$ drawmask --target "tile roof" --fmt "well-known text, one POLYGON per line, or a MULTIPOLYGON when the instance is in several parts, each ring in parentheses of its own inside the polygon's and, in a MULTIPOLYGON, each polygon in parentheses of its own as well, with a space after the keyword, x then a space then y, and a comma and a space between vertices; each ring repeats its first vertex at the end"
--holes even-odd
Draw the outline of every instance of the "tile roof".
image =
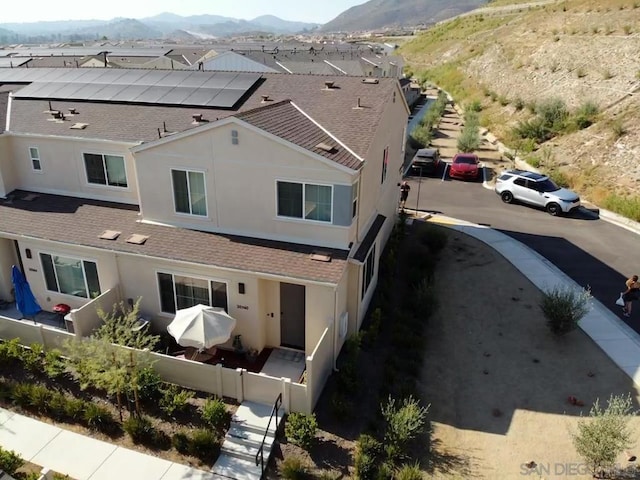
POLYGON ((362 165, 362 161, 340 145, 329 135, 314 123, 289 101, 282 101, 236 115, 238 118, 263 130, 340 164, 357 171, 362 165), (332 152, 316 147, 322 143, 335 148, 332 152))
POLYGON ((10 130, 13 132, 101 139, 137 143, 158 140, 158 129, 166 125, 168 131, 179 132, 193 128, 192 115, 200 112, 209 122, 263 106, 261 95, 268 95, 274 102, 290 100, 363 159, 373 141, 385 106, 397 85, 397 79, 380 78, 378 84, 363 84, 363 77, 307 75, 264 73, 262 79, 241 103, 237 109, 188 108, 163 106, 143 106, 130 104, 96 103, 77 101, 51 101, 53 108, 66 112, 70 108, 76 108, 79 114, 65 123, 48 122, 50 115, 44 112, 50 109, 46 100, 13 99, 10 130), (84 130, 70 130, 71 121, 89 124, 84 130), (335 88, 326 90, 325 81, 334 81, 335 88), (355 108, 359 98, 362 109, 355 108))
POLYGON ((193 263, 197 264, 333 284, 338 284, 346 266, 348 252, 317 247, 236 236, 217 234, 138 222, 138 207, 48 194, 34 194, 35 198, 29 201, 24 199, 30 192, 14 191, 9 201, 0 201, 0 233, 37 238, 74 245, 92 247, 106 250, 193 263), (143 245, 127 243, 126 239, 133 234, 141 234, 149 237, 143 245), (120 236, 115 240, 105 240, 98 238, 104 230, 121 231, 120 236), (311 260, 311 254, 318 251, 327 252, 332 258, 330 262, 311 260))

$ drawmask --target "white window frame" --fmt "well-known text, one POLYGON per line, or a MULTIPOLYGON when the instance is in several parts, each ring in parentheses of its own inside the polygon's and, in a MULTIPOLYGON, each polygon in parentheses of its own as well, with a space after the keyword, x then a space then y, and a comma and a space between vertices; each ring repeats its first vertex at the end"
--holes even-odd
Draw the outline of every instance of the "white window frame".
POLYGON ((38 173, 42 173, 42 162, 40 154, 39 149, 38 147, 30 146, 29 149, 29 155, 31 163, 31 167, 33 171, 38 173), (35 166, 34 162, 38 161, 39 168, 35 168, 35 166), (32 150, 35 150, 37 156, 33 157, 32 150))
POLYGON ((170 275, 172 278, 174 294, 174 303, 177 311, 177 303, 175 283, 175 276, 180 276, 209 282, 208 283, 209 306, 212 302, 211 293, 211 282, 217 282, 225 285, 227 305, 227 309, 230 310, 229 285, 229 281, 216 278, 208 277, 181 272, 166 270, 155 270, 155 275, 157 287, 158 301, 160 314, 165 315, 175 315, 175 312, 166 312, 162 310, 162 301, 161 288, 159 278, 159 274, 170 275))
POLYGON ((334 194, 334 186, 331 184, 312 182, 306 182, 297 180, 283 179, 276 179, 275 192, 276 214, 276 218, 286 220, 308 222, 324 225, 333 225, 334 194), (315 186, 330 187, 331 191, 331 200, 330 217, 329 221, 309 219, 305 218, 306 188, 307 185, 315 186), (302 207, 303 217, 298 217, 286 216, 278 214, 279 207, 278 188, 278 182, 289 183, 294 183, 302 185, 302 207))
POLYGON ((91 151, 82 151, 82 163, 85 174, 87 185, 97 188, 102 188, 124 190, 130 190, 130 184, 129 173, 127 167, 127 163, 125 155, 118 153, 101 152, 99 153, 91 151), (125 173, 125 179, 127 183, 127 186, 110 185, 108 182, 108 177, 105 156, 114 156, 121 157, 123 161, 125 173), (85 154, 96 155, 100 155, 102 158, 102 162, 105 175, 105 184, 90 182, 85 159, 85 154))
POLYGON ((207 191, 206 174, 205 170, 195 169, 190 169, 179 167, 172 167, 170 170, 170 188, 172 196, 173 208, 175 215, 183 216, 193 218, 200 218, 202 219, 209 218, 208 193, 207 191), (177 209, 173 180, 173 172, 176 171, 187 172, 187 186, 189 198, 189 208, 190 212, 193 212, 191 197, 191 191, 189 181, 189 172, 200 173, 203 175, 203 180, 205 200, 205 215, 193 214, 193 213, 178 212, 177 209))
MULTIPOLYGON (((46 291, 52 293, 66 296, 72 298, 84 298, 90 301, 98 297, 92 297, 87 281, 85 268, 84 266, 84 262, 91 262, 95 264, 99 283, 100 275, 98 267, 98 261, 94 259, 90 259, 64 254, 60 254, 43 251, 38 251, 38 257, 41 267, 42 274, 46 291), (48 289, 44 266, 42 262, 41 255, 48 255, 51 257, 60 257, 80 261, 82 264, 83 279, 87 293, 87 297, 82 297, 48 289)), ((58 290, 60 284, 57 271, 55 267, 55 263, 52 262, 54 273, 58 287, 58 290)), ((100 287, 100 295, 103 293, 101 285, 100 287)))

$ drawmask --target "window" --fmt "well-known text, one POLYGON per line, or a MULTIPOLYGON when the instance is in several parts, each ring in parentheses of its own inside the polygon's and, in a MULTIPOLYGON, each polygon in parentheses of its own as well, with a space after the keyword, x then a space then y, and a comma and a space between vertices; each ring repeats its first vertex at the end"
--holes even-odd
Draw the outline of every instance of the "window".
POLYGON ((174 195, 175 211, 179 213, 201 216, 207 216, 205 181, 203 172, 179 170, 172 170, 172 179, 174 195))
POLYGON ((384 150, 383 155, 382 174, 381 179, 381 183, 384 183, 385 179, 386 179, 388 163, 388 145, 384 150))
POLYGON ((354 218, 357 214, 358 192, 359 182, 357 182, 352 185, 352 218, 354 218))
POLYGON ((118 187, 128 187, 127 182, 124 157, 115 155, 105 155, 101 154, 83 153, 88 182, 94 184, 118 187))
POLYGON ((375 243, 369 253, 365 261, 363 270, 363 274, 362 291, 361 298, 363 298, 367 292, 373 278, 375 269, 375 243))
POLYGON ((236 130, 231 130, 231 134, 232 142, 233 145, 238 145, 239 142, 238 137, 238 131, 236 130))
POLYGON ((40 157, 39 153, 39 149, 35 147, 30 147, 29 150, 30 157, 31 163, 33 170, 37 171, 41 171, 42 170, 40 157))
POLYGON ((332 222, 332 187, 330 186, 279 181, 277 184, 277 214, 282 217, 303 218, 307 220, 312 220, 326 222, 332 222))
POLYGON ((161 311, 167 313, 174 313, 178 310, 201 304, 222 308, 228 312, 227 287, 225 283, 215 281, 165 273, 157 273, 160 296, 161 311))
POLYGON ((520 178, 516 178, 518 179, 514 180, 514 184, 519 185, 517 186, 527 187, 527 183, 526 179, 520 178))
POLYGON ((101 293, 96 262, 94 262, 42 253, 40 255, 47 290, 64 294, 85 298, 97 298, 101 293))

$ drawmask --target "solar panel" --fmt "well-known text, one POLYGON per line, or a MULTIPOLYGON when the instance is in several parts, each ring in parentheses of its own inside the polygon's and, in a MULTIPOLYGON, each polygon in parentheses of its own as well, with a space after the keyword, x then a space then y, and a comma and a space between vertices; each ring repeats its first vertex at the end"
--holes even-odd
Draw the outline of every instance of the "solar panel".
POLYGON ((116 79, 113 83, 132 85, 132 84, 136 84, 139 79, 144 76, 147 71, 143 70, 126 70, 124 74, 116 79))
POLYGON ((68 96, 69 99, 76 99, 80 100, 85 99, 91 99, 95 97, 97 93, 105 87, 105 84, 92 83, 94 84, 76 85, 80 87, 73 93, 68 96))
POLYGON ((57 78, 62 79, 66 82, 73 82, 84 76, 87 72, 86 69, 77 68, 70 71, 66 71, 61 75, 57 78))
POLYGON ((70 98, 70 94, 71 95, 78 91, 78 84, 70 83, 62 84, 63 86, 55 91, 53 95, 58 98, 70 98))
POLYGON ((180 85, 186 87, 199 87, 203 85, 208 79, 212 77, 213 74, 200 72, 200 74, 193 72, 188 72, 189 74, 185 76, 183 80, 180 85))
POLYGON ((129 85, 111 97, 111 101, 134 102, 135 98, 137 97, 150 87, 149 86, 143 85, 129 85))
MULTIPOLYGON (((43 83, 33 83, 27 86, 26 86, 19 91, 22 95, 24 90, 28 90, 28 95, 25 96, 33 96, 37 97, 39 91, 47 86, 49 84, 43 83)), ((16 96, 20 96, 17 91, 14 95, 16 96)))
POLYGON ((233 80, 238 73, 219 72, 215 72, 213 76, 207 81, 202 86, 213 88, 224 88, 228 86, 233 80))
MULTIPOLYGON (((53 94, 68 84, 55 82, 56 83, 50 83, 44 84, 42 88, 38 92, 38 98, 46 98, 48 97, 53 98, 59 98, 53 94)), ((22 92, 30 87, 26 87, 19 92, 23 95, 28 96, 26 92, 22 92)))
POLYGON ((114 84, 111 85, 107 85, 96 94, 91 100, 95 100, 108 101, 112 99, 115 95, 126 88, 126 85, 114 84))
POLYGON ((153 86, 148 88, 145 92, 136 99, 137 102, 144 103, 158 103, 158 99, 159 100, 176 87, 164 86, 153 86))
POLYGON ((197 88, 181 87, 173 87, 169 92, 159 99, 158 103, 175 104, 180 104, 191 95, 197 91, 197 88))
POLYGON ((261 77, 260 75, 250 74, 246 74, 242 73, 237 75, 231 83, 229 87, 231 88, 245 90, 245 91, 252 87, 261 77))
POLYGON ((187 72, 173 71, 163 78, 156 83, 156 85, 161 86, 178 86, 182 84, 186 77, 187 72))
POLYGON ((243 96, 245 92, 241 90, 229 89, 223 90, 205 105, 209 106, 225 108, 230 108, 234 106, 239 99, 243 96))
POLYGON ((205 106, 216 97, 221 90, 220 89, 200 88, 180 103, 182 105, 197 106, 205 106))
POLYGON ((140 80, 140 82, 144 82, 145 84, 152 85, 157 85, 159 81, 166 77, 170 72, 159 70, 149 70, 140 80))

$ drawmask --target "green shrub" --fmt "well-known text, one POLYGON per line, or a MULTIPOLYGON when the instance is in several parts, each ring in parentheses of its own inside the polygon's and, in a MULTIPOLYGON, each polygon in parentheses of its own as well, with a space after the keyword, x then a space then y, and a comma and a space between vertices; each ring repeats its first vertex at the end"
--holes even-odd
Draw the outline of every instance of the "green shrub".
POLYGON ((279 472, 281 477, 288 480, 302 480, 306 478, 308 473, 308 469, 305 463, 301 458, 297 457, 286 457, 282 462, 279 467, 279 472))
POLYGON ((501 94, 498 98, 498 102, 499 102, 501 106, 506 106, 510 103, 508 98, 506 96, 502 95, 501 94))
POLYGON ((191 391, 182 389, 176 385, 170 383, 165 389, 159 403, 160 407, 167 415, 172 416, 176 413, 183 412, 187 409, 190 400, 195 394, 191 391))
POLYGON ((306 450, 308 450, 314 442, 318 426, 317 425, 315 414, 307 415, 300 413, 290 413, 287 418, 285 428, 285 434, 288 441, 306 450))
POLYGON ((31 403, 33 385, 29 383, 18 383, 13 386, 12 393, 12 399, 14 404, 22 408, 28 408, 31 403))
POLYGON ((603 208, 613 211, 635 221, 640 221, 640 197, 626 197, 615 194, 611 194, 606 197, 602 203, 603 208))
POLYGON ((32 408, 41 413, 47 412, 49 407, 49 402, 51 398, 51 391, 46 387, 42 385, 37 384, 33 384, 30 391, 30 399, 29 404, 32 408))
POLYGON ((349 394, 354 393, 358 390, 359 384, 359 380, 357 374, 356 362, 348 359, 340 368, 340 370, 337 376, 337 388, 340 393, 349 394))
POLYGON ((112 413, 105 407, 92 402, 86 402, 83 417, 84 422, 89 428, 100 431, 106 431, 112 428, 115 422, 112 413))
POLYGON ((22 359, 24 367, 29 371, 33 373, 37 373, 43 371, 43 357, 44 349, 41 344, 33 343, 29 349, 25 348, 22 353, 22 359))
POLYGON ((479 112, 482 111, 482 105, 480 101, 481 100, 475 99, 470 102, 467 106, 467 111, 479 112))
POLYGON ((67 397, 65 405, 65 414, 70 420, 75 421, 79 421, 83 418, 85 406, 85 402, 81 399, 71 397, 67 397))
POLYGON ((564 128, 564 124, 569 114, 564 100, 557 98, 549 98, 551 99, 546 99, 538 103, 536 107, 536 113, 541 120, 544 126, 552 131, 556 132, 564 128))
POLYGON ((355 478, 359 480, 375 480, 377 477, 378 466, 381 459, 382 447, 381 443, 372 436, 365 434, 361 434, 358 438, 356 445, 356 449, 354 461, 355 478))
POLYGON ((427 146, 431 143, 432 138, 432 134, 431 130, 423 127, 418 127, 413 130, 410 136, 413 140, 415 144, 419 146, 419 148, 423 148, 427 146))
POLYGON ((525 161, 530 165, 535 168, 538 168, 542 166, 542 161, 538 156, 534 155, 529 155, 531 156, 526 157, 525 161))
POLYGON ((419 400, 410 397, 406 398, 401 402, 396 403, 395 399, 389 397, 387 403, 381 406, 382 415, 385 420, 386 424, 385 438, 386 444, 398 446, 401 449, 405 447, 408 442, 424 431, 425 421, 429 406, 421 407, 419 400))
POLYGON ((124 421, 122 425, 124 430, 131 438, 134 444, 147 444, 152 442, 155 436, 155 429, 151 422, 148 418, 141 416, 134 416, 132 415, 124 421))
POLYGON ((561 171, 557 169, 552 169, 547 172, 547 174, 558 186, 566 188, 570 186, 570 182, 567 176, 561 171))
POLYGON ((418 463, 412 465, 403 465, 397 472, 393 480, 422 480, 423 476, 418 463))
POLYGON ((214 429, 220 431, 224 429, 230 420, 230 416, 225 404, 220 398, 215 398, 211 399, 207 399, 202 408, 202 418, 205 423, 214 429))
POLYGON ((353 403, 348 399, 347 395, 343 394, 339 392, 333 392, 331 399, 331 409, 333 414, 337 419, 342 420, 346 420, 352 415, 353 411, 353 403))
POLYGON ((460 152, 469 153, 474 151, 478 149, 480 145, 480 138, 477 127, 473 127, 469 128, 465 127, 461 133, 457 140, 457 147, 460 152))
POLYGON ((213 455, 218 447, 218 440, 216 435, 213 431, 205 429, 198 429, 193 431, 189 443, 189 453, 194 456, 202 460, 207 460, 213 455))
POLYGON ((144 402, 156 402, 161 398, 162 394, 161 385, 162 387, 162 380, 159 374, 150 366, 138 371, 137 382, 139 399, 144 402))
POLYGON ((518 111, 522 110, 525 106, 525 103, 523 99, 519 97, 516 97, 513 102, 514 108, 518 111))
POLYGON ((594 123, 596 119, 599 112, 599 107, 595 102, 591 101, 585 101, 577 110, 574 115, 572 119, 572 123, 579 129, 583 129, 588 127, 594 123))
POLYGON ((541 143, 551 138, 551 131, 544 123, 542 119, 537 117, 525 121, 521 121, 514 127, 512 131, 515 136, 524 139, 532 139, 540 143, 541 143))
POLYGON ((66 407, 68 398, 65 394, 59 391, 53 391, 49 400, 48 409, 49 414, 55 419, 60 420, 66 417, 66 407))
POLYGON ((188 454, 190 450, 190 439, 188 435, 184 432, 177 432, 172 436, 171 441, 172 446, 181 454, 188 454))
POLYGON ((623 123, 621 119, 616 119, 610 122, 610 127, 614 137, 614 139, 617 139, 623 136, 627 133, 627 130, 623 123))
POLYGON ((429 248, 429 250, 432 254, 437 255, 443 250, 447 243, 448 238, 446 230, 439 226, 428 223, 423 223, 418 230, 418 237, 421 243, 429 248))
POLYGON ((543 292, 540 307, 547 320, 547 325, 554 334, 559 335, 563 335, 576 329, 580 320, 587 314, 590 308, 591 293, 589 289, 579 289, 569 286, 556 286, 543 292))
POLYGON ((0 446, 0 470, 11 476, 15 475, 16 471, 23 466, 25 462, 24 459, 13 451, 6 450, 0 446))
POLYGON ((46 352, 44 358, 44 371, 47 376, 52 379, 56 379, 65 373, 66 369, 66 363, 60 351, 56 349, 53 349, 46 352))

